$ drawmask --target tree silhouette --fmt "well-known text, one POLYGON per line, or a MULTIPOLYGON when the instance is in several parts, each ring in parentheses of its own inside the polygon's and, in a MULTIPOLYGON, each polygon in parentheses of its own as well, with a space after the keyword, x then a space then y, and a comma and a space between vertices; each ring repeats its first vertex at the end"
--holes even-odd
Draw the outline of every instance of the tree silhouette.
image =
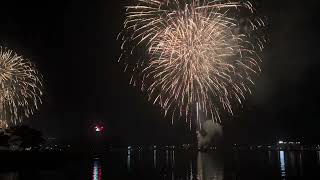
POLYGON ((32 147, 33 150, 38 149, 41 147, 39 146, 45 142, 45 140, 42 136, 42 133, 39 131, 28 126, 23 125, 21 126, 17 126, 10 128, 9 132, 11 132, 11 137, 8 141, 12 143, 16 141, 21 141, 20 146, 20 148, 24 148, 23 149, 32 147))

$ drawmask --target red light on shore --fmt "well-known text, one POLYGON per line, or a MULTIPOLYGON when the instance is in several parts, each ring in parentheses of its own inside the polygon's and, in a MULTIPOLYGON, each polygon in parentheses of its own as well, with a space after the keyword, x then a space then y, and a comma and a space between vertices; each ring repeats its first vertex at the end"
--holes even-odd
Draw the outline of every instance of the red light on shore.
POLYGON ((104 128, 103 126, 97 126, 99 125, 95 126, 95 131, 97 132, 101 132, 105 129, 104 128))

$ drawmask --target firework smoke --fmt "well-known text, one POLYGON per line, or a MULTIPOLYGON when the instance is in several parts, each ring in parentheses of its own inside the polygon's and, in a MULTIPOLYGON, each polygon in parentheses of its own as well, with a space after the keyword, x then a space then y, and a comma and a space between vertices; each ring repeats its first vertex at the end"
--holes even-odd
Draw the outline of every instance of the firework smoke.
POLYGON ((24 59, 23 57, 18 55, 11 50, 9 50, 6 48, 0 47, 0 121, 6 125, 11 124, 15 125, 23 120, 24 117, 28 117, 33 114, 36 109, 38 109, 38 105, 42 103, 41 98, 42 94, 41 87, 42 87, 41 80, 41 75, 37 71, 32 63, 28 59, 24 59))
POLYGON ((119 35, 123 42, 121 47, 123 52, 120 59, 125 61, 127 71, 132 71, 132 84, 141 85, 141 89, 147 92, 150 100, 155 104, 159 104, 164 110, 165 114, 170 113, 174 116, 176 114, 180 116, 191 117, 195 104, 199 104, 199 108, 215 121, 220 121, 220 114, 223 110, 233 115, 232 104, 236 103, 241 104, 245 98, 254 82, 253 75, 260 73, 260 61, 259 54, 263 49, 264 42, 260 36, 264 22, 255 16, 255 12, 250 2, 233 2, 217 0, 213 1, 203 0, 137 0, 133 6, 127 6, 123 32, 119 35))
POLYGON ((222 127, 219 123, 215 123, 211 120, 207 120, 202 123, 202 128, 199 132, 198 130, 197 132, 198 148, 203 149, 207 149, 211 144, 219 145, 223 136, 223 131, 222 127))

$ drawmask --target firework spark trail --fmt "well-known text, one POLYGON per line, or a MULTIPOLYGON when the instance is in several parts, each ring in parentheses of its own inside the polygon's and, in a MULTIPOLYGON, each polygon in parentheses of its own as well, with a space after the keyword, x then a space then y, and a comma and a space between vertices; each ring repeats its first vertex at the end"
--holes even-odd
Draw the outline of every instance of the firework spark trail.
POLYGON ((7 124, 11 124, 15 125, 23 120, 24 117, 28 117, 33 114, 38 107, 42 103, 41 99, 42 93, 41 89, 42 87, 41 79, 41 75, 37 71, 32 63, 27 59, 25 59, 21 56, 19 56, 11 50, 0 46, 0 120, 5 122, 7 124))
POLYGON ((123 33, 119 35, 123 39, 122 47, 123 53, 120 60, 126 55, 143 54, 139 60, 133 63, 128 60, 126 69, 131 68, 134 79, 141 81, 141 89, 148 91, 149 99, 155 104, 159 104, 164 110, 166 115, 170 111, 173 115, 177 113, 181 116, 190 117, 194 104, 199 103, 199 108, 216 121, 220 121, 219 113, 224 110, 233 115, 232 102, 242 103, 248 93, 251 93, 250 87, 254 82, 253 76, 261 71, 259 66, 260 60, 259 53, 263 50, 265 41, 260 36, 259 31, 264 26, 264 22, 258 18, 241 18, 243 14, 249 17, 254 16, 254 10, 250 2, 227 2, 219 0, 212 1, 204 0, 138 0, 135 5, 127 6, 123 33), (144 53, 138 50, 145 49, 144 53))
POLYGON ((8 127, 8 125, 6 121, 4 121, 0 120, 0 130, 3 129, 7 129, 8 127))

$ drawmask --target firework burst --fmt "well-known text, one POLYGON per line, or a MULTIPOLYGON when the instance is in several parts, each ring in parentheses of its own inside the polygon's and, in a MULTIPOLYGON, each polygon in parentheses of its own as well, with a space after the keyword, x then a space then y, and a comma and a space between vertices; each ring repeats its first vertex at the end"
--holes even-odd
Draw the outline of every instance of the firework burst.
POLYGON ((24 59, 23 57, 18 55, 11 50, 9 50, 6 48, 0 47, 0 120, 5 124, 13 124, 15 125, 23 120, 24 117, 28 117, 34 113, 34 112, 42 102, 41 99, 42 94, 41 87, 42 87, 41 80, 41 75, 37 71, 32 63, 28 59, 24 59))
POLYGON ((132 84, 141 84, 141 89, 148 92, 149 100, 163 108, 166 115, 169 111, 173 115, 191 117, 195 104, 208 116, 217 121, 221 121, 219 113, 224 110, 233 115, 233 103, 242 104, 247 94, 251 92, 250 88, 254 83, 253 76, 261 71, 259 66, 260 60, 259 54, 263 49, 264 42, 261 37, 261 30, 264 25, 262 20, 254 16, 255 12, 250 2, 228 2, 217 0, 213 1, 203 0, 137 0, 135 4, 126 8, 126 18, 124 24, 124 31, 120 34, 123 42, 121 47, 123 51, 120 60, 124 59, 126 66, 126 70, 132 70, 132 84), (133 57, 125 58, 127 54, 133 57), (131 61, 134 57, 138 61, 131 61))

